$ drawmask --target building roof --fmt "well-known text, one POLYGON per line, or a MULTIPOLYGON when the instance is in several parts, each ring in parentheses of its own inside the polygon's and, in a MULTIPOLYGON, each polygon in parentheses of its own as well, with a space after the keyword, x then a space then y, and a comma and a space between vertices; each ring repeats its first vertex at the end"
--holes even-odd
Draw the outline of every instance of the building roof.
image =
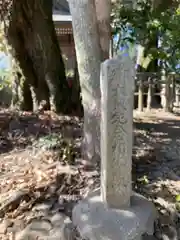
POLYGON ((60 21, 64 22, 63 21, 67 22, 72 21, 72 19, 69 8, 69 4, 68 4, 67 0, 53 0, 53 20, 56 21, 60 21))

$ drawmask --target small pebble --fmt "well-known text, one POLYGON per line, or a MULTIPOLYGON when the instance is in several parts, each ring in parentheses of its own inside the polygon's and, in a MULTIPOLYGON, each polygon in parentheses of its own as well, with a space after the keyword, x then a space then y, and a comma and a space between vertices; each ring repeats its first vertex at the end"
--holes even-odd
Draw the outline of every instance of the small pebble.
POLYGON ((51 221, 52 225, 57 227, 60 226, 60 227, 63 226, 66 216, 62 213, 56 213, 51 217, 51 221))

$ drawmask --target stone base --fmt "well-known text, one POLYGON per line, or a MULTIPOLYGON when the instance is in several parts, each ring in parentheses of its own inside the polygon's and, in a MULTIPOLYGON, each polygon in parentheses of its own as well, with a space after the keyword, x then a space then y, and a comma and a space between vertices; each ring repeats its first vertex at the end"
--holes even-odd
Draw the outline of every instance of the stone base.
POLYGON ((157 213, 153 203, 152 203, 142 196, 136 193, 132 192, 131 203, 131 207, 124 209, 109 209, 102 201, 100 194, 100 190, 97 190, 94 192, 85 199, 75 206, 73 210, 72 220, 80 234, 83 239, 98 240, 118 240, 141 239, 142 235, 146 233, 152 235, 154 231, 154 222, 157 216, 157 213))

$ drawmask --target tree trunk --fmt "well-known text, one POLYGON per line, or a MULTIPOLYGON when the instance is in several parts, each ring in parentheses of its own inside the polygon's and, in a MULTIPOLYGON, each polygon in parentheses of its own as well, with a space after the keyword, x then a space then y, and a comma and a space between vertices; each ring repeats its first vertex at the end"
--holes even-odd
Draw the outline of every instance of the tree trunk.
POLYGON ((108 0, 103 1, 85 0, 83 1, 69 0, 70 10, 72 15, 74 35, 77 58, 80 81, 82 97, 82 101, 84 110, 84 130, 83 153, 84 158, 90 162, 96 163, 100 161, 100 123, 101 119, 100 98, 100 67, 101 61, 109 58, 110 36, 111 38, 110 25, 110 1, 108 0))
MULTIPOLYGON (((37 86, 38 82, 32 63, 32 62, 27 51, 25 47, 25 43, 21 33, 17 27, 16 29, 16 21, 11 20, 8 31, 8 39, 11 46, 12 44, 12 46, 14 50, 14 55, 17 60, 18 60, 20 67, 21 68, 25 78, 25 81, 27 81, 27 84, 25 85, 32 85, 36 92, 36 96, 38 96, 37 90, 37 86)), ((29 105, 29 104, 25 102, 21 104, 23 105, 21 106, 25 106, 29 105)), ((17 82, 19 79, 19 74, 17 71, 17 79, 18 77, 17 82)), ((30 111, 32 110, 34 110, 30 108, 29 109, 25 109, 30 111)), ((23 96, 19 96, 20 98, 23 96)), ((26 100, 24 99, 23 99, 24 101, 26 100)))
POLYGON ((81 91, 79 79, 79 73, 78 71, 77 60, 75 65, 74 72, 74 78, 71 85, 71 92, 72 108, 74 112, 77 116, 82 117, 83 115, 83 109, 81 95, 81 91))
POLYGON ((84 130, 83 153, 84 159, 95 163, 100 160, 100 70, 101 56, 100 41, 98 33, 98 27, 97 23, 96 14, 95 3, 91 0, 78 1, 76 0, 69 0, 69 4, 72 17, 72 21, 74 36, 77 59, 80 81, 82 97, 82 101, 84 110, 84 130))
POLYGON ((22 84, 22 100, 23 100, 21 104, 21 106, 20 106, 23 111, 33 110, 33 101, 31 93, 30 87, 27 81, 24 81, 22 84))
POLYGON ((109 54, 111 37, 110 17, 111 9, 111 1, 109 0, 95 0, 96 8, 96 12, 98 25, 100 41, 101 50, 102 60, 108 59, 109 58, 109 54))
POLYGON ((28 85, 31 90, 35 93, 37 99, 36 100, 39 104, 42 100, 46 101, 48 106, 50 98, 51 110, 58 112, 67 112, 69 109, 69 102, 68 95, 69 88, 66 80, 64 64, 63 62, 52 19, 52 0, 30 0, 32 1, 25 0, 21 2, 14 0, 12 9, 11 18, 8 34, 9 40, 16 53, 16 56, 19 62, 26 80, 27 81, 26 86, 28 85))

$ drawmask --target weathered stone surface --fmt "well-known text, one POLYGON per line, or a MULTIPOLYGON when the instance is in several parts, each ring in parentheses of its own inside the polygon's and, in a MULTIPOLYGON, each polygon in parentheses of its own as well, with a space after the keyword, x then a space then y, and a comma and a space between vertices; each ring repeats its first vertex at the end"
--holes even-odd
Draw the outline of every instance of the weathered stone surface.
POLYGON ((142 239, 142 235, 146 233, 152 235, 154 231, 154 221, 156 217, 156 211, 152 203, 142 196, 132 192, 131 181, 132 156, 133 130, 133 115, 134 83, 135 72, 134 67, 134 62, 128 57, 126 57, 108 60, 103 63, 101 69, 101 135, 101 189, 90 194, 86 199, 82 201, 74 208, 72 216, 73 223, 77 228, 80 234, 83 239, 98 240, 102 240, 106 239, 113 240, 138 240, 142 239))
POLYGON ((73 223, 78 229, 83 239, 99 240, 110 239, 110 240, 129 239, 141 239, 141 236, 145 233, 152 235, 154 230, 154 221, 156 217, 156 211, 153 204, 145 198, 139 194, 133 193, 131 197, 131 205, 129 208, 115 209, 109 208, 104 204, 100 195, 100 189, 91 195, 95 195, 82 201, 74 208, 73 213, 73 223))
POLYGON ((100 82, 101 86, 101 160, 102 164, 101 171, 101 186, 103 201, 108 204, 109 207, 118 208, 129 206, 130 202, 131 188, 131 179, 132 157, 132 145, 133 123, 133 104, 134 82, 135 75, 134 62, 128 57, 123 57, 107 60, 102 64, 101 71, 101 78, 100 82))
POLYGON ((157 240, 157 238, 151 235, 148 235, 146 234, 142 236, 142 240, 157 240))

